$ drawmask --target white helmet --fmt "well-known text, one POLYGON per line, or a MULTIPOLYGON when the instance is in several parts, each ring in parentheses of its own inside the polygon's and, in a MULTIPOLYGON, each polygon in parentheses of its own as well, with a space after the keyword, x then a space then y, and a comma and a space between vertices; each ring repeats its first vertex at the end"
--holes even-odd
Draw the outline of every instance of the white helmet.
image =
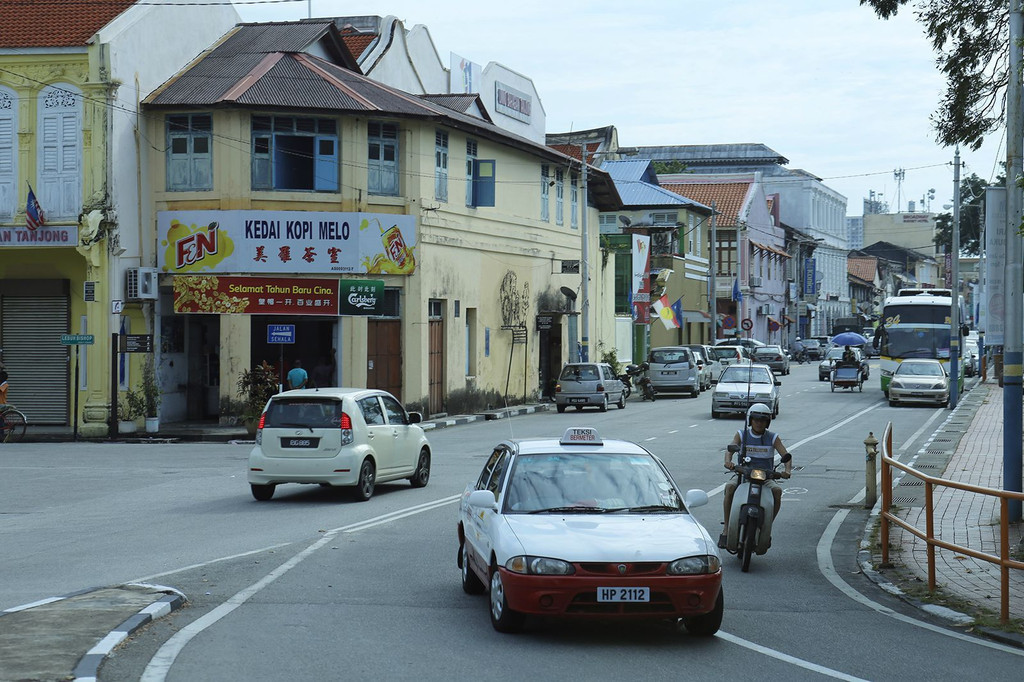
POLYGON ((802 340, 801 339, 798 335, 795 340, 798 341, 802 340))
POLYGON ((762 403, 755 403, 748 408, 746 419, 747 426, 749 427, 753 418, 762 418, 767 420, 766 428, 770 425, 772 417, 772 411, 768 406, 762 403))

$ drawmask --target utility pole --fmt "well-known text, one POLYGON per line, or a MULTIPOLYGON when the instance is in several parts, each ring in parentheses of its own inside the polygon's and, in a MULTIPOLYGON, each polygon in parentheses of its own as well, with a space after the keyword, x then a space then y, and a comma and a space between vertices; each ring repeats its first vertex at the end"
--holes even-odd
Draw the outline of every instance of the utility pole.
MULTIPOLYGON (((1021 68, 1022 62, 1021 41, 1024 36, 1024 14, 1020 0, 1012 0, 1009 21, 1009 74, 1007 90, 1006 134, 1007 138, 1007 174, 1006 178, 1007 212, 1005 287, 1004 383, 1003 438, 1004 460, 1004 490, 1020 492, 1022 487, 1022 346, 1024 308, 1022 308, 1022 290, 1024 286, 1021 237, 1018 232, 1022 216, 1022 195, 1017 183, 1024 173, 1024 85, 1021 80, 1021 68)), ((1021 520, 1021 501, 1008 500, 1009 521, 1013 523, 1021 520)))
POLYGON ((588 170, 586 141, 581 144, 582 196, 581 237, 582 241, 580 271, 581 277, 581 339, 580 362, 589 362, 589 298, 588 294, 589 268, 588 259, 589 255, 588 232, 588 170))
POLYGON ((711 206, 712 213, 711 218, 711 230, 709 256, 710 266, 710 287, 709 304, 711 319, 711 337, 710 344, 714 345, 718 338, 717 290, 717 223, 716 218, 718 213, 716 209, 716 202, 712 199, 711 206))
POLYGON ((951 290, 950 361, 950 408, 956 408, 959 398, 960 345, 959 284, 960 217, 960 158, 958 145, 955 150, 954 161, 954 196, 951 257, 951 290))

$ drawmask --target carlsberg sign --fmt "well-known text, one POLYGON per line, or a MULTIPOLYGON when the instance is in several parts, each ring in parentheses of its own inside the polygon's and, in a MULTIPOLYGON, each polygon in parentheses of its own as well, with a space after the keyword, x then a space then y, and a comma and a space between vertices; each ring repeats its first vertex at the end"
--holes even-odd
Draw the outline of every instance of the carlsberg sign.
POLYGON ((355 280, 343 279, 340 283, 339 301, 340 305, 340 314, 356 316, 379 315, 383 306, 384 282, 380 280, 355 280))

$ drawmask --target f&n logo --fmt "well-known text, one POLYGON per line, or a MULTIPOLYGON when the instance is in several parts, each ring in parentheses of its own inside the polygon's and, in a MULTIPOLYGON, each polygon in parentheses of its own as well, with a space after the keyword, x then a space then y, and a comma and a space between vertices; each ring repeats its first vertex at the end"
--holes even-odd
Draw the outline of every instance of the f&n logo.
POLYGON ((175 255, 175 266, 179 269, 195 264, 209 254, 216 254, 218 250, 218 222, 211 222, 204 233, 201 229, 176 241, 175 255))

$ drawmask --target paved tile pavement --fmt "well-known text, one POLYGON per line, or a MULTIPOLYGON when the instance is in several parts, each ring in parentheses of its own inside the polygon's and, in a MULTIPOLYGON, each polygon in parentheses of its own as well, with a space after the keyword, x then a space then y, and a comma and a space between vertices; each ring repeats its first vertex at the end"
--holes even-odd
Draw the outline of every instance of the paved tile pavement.
MULTIPOLYGON (((936 475, 951 480, 989 488, 1003 489, 1003 393, 994 380, 978 383, 964 398, 929 442, 944 433, 959 440, 944 472, 936 475), (963 431, 963 422, 969 418, 969 426, 963 431), (974 415, 960 415, 961 410, 974 415)), ((934 525, 939 539, 998 557, 1000 550, 1000 507, 998 498, 939 486, 934 489, 934 525)), ((936 585, 944 592, 998 615, 1000 611, 1000 566, 956 552, 936 547, 936 585)), ((919 578, 928 585, 927 544, 902 528, 892 527, 890 541, 897 549, 890 552, 890 561, 919 578)), ((1024 570, 1010 569, 1010 618, 1024 620, 1024 570)), ((924 505, 903 507, 899 516, 920 530, 927 528, 924 505)), ((1010 526, 1010 548, 1019 550, 1024 526, 1019 523, 1010 526)), ((927 443, 918 454, 929 448, 927 443)))

